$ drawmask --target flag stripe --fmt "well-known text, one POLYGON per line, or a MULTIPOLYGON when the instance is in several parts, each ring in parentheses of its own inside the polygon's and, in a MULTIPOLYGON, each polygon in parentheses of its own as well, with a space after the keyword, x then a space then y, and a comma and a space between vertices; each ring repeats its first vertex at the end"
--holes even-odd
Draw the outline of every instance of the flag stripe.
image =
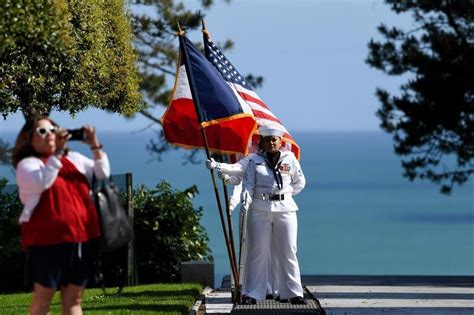
POLYGON ((242 97, 246 101, 255 103, 263 107, 269 111, 270 111, 269 107, 262 101, 254 91, 250 90, 247 89, 237 84, 234 84, 235 88, 242 97))
MULTIPOLYGON (((263 102, 259 96, 252 90, 244 87, 236 83, 234 83, 235 85, 235 89, 239 92, 245 93, 246 94, 250 97, 257 99, 263 102)), ((267 106, 264 103, 265 107, 267 106)))
POLYGON ((267 120, 281 125, 282 129, 284 129, 284 128, 281 124, 281 123, 276 117, 272 116, 269 115, 263 112, 257 110, 253 110, 254 115, 257 117, 259 121, 262 120, 267 120))
POLYGON ((239 96, 240 94, 242 98, 248 102, 251 102, 259 105, 264 108, 268 110, 270 109, 264 103, 261 99, 253 97, 250 95, 244 92, 239 91, 239 96))
POLYGON ((252 103, 249 103, 251 109, 255 116, 264 117, 268 116, 270 120, 271 119, 281 124, 281 123, 277 117, 270 111, 252 103))

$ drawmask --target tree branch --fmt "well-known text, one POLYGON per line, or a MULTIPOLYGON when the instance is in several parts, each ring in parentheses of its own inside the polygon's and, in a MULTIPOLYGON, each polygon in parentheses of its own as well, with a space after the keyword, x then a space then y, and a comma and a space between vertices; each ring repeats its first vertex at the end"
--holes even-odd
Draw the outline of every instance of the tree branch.
POLYGON ((152 63, 146 60, 142 60, 139 62, 141 62, 147 66, 149 66, 159 70, 169 75, 175 76, 176 74, 176 72, 172 71, 161 66, 157 64, 152 63))
POLYGON ((440 10, 440 11, 444 13, 447 18, 448 22, 448 23, 452 28, 456 34, 459 39, 461 39, 463 45, 466 46, 468 45, 467 40, 465 36, 460 30, 453 17, 450 13, 448 8, 444 6, 442 6, 440 10))
POLYGON ((147 118, 160 125, 161 127, 162 125, 162 124, 161 120, 157 118, 152 114, 148 111, 144 109, 143 109, 138 112, 147 118))

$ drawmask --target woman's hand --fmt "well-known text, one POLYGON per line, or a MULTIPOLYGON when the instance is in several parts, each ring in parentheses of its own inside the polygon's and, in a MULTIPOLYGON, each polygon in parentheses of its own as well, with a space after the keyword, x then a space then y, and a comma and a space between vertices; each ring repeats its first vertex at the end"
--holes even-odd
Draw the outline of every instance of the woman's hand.
POLYGON ((69 138, 69 134, 67 130, 63 128, 58 128, 60 129, 56 132, 55 143, 55 154, 58 155, 63 155, 64 151, 67 147, 67 141, 69 138))
POLYGON ((89 145, 92 149, 101 147, 100 146, 100 143, 96 134, 95 128, 93 126, 89 125, 85 125, 83 128, 84 132, 84 142, 89 145))
POLYGON ((104 157, 104 153, 102 150, 102 145, 99 141, 94 127, 90 125, 86 125, 82 128, 84 128, 84 142, 88 144, 90 147, 92 151, 94 160, 96 160, 100 159, 104 157))

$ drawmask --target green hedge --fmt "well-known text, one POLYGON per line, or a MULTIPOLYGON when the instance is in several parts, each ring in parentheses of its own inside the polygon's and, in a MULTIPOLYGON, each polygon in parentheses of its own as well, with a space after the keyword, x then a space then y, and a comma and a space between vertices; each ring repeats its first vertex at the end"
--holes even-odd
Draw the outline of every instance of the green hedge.
POLYGON ((24 260, 23 253, 20 249, 20 226, 18 223, 18 219, 21 212, 22 206, 19 200, 17 193, 9 193, 5 192, 5 188, 8 182, 5 178, 0 178, 0 280, 0 292, 8 292, 17 291, 23 288, 23 270, 24 260))
POLYGON ((139 187, 134 194, 135 249, 139 283, 169 282, 179 280, 181 262, 191 260, 212 260, 211 250, 208 246, 208 237, 206 231, 199 223, 202 215, 202 207, 195 209, 192 202, 193 198, 198 192, 196 185, 182 191, 174 190, 168 182, 162 181, 153 189, 149 189, 143 186, 139 187))

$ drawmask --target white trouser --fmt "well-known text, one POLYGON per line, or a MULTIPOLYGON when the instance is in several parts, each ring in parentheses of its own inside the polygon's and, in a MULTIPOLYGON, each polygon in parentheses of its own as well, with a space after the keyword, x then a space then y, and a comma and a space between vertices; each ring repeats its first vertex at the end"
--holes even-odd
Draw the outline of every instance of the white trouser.
MULTIPOLYGON (((275 298, 279 293, 277 283, 277 273, 276 269, 277 263, 272 255, 269 255, 268 261, 267 272, 268 273, 267 278, 266 295, 273 295, 275 298)), ((245 278, 245 274, 246 270, 245 271, 247 252, 247 245, 249 245, 245 241, 248 236, 249 235, 245 235, 245 237, 241 239, 242 245, 240 248, 239 266, 240 278, 240 284, 243 288, 243 279, 245 278)), ((273 241, 272 243, 272 249, 273 247, 273 241)), ((271 252, 274 252, 273 248, 271 252)))
MULTIPOLYGON (((278 268, 279 262, 276 256, 271 254, 269 258, 268 272, 267 279, 268 280, 267 285, 267 290, 266 295, 271 294, 275 297, 279 296, 278 279, 278 274, 279 276, 278 268)), ((276 253, 274 246, 275 241, 273 240, 272 239, 271 249, 271 253, 276 253)))
POLYGON ((299 267, 296 255, 297 249, 297 219, 296 212, 279 212, 261 211, 253 209, 249 209, 248 216, 248 241, 245 278, 243 291, 245 295, 261 300, 265 298, 268 282, 276 283, 282 300, 296 296, 303 296, 299 267), (274 256, 272 260, 272 266, 273 272, 269 272, 268 267, 269 267, 270 255, 274 256), (276 274, 276 278, 271 281, 268 277, 272 274, 276 274))
MULTIPOLYGON (((275 255, 269 255, 268 262, 267 273, 267 284, 266 295, 272 295, 276 298, 279 294, 277 279, 278 275, 278 262, 276 259, 275 255)), ((239 260, 240 264, 239 268, 240 276, 240 285, 242 285, 245 277, 245 269, 247 253, 247 248, 248 244, 246 242, 248 235, 244 235, 240 240, 241 244, 240 249, 240 255, 239 260)), ((239 228, 240 233, 248 233, 246 228, 244 232, 242 229, 242 217, 240 217, 239 228)), ((271 252, 275 252, 274 248, 273 250, 274 243, 272 240, 271 248, 271 252)))

